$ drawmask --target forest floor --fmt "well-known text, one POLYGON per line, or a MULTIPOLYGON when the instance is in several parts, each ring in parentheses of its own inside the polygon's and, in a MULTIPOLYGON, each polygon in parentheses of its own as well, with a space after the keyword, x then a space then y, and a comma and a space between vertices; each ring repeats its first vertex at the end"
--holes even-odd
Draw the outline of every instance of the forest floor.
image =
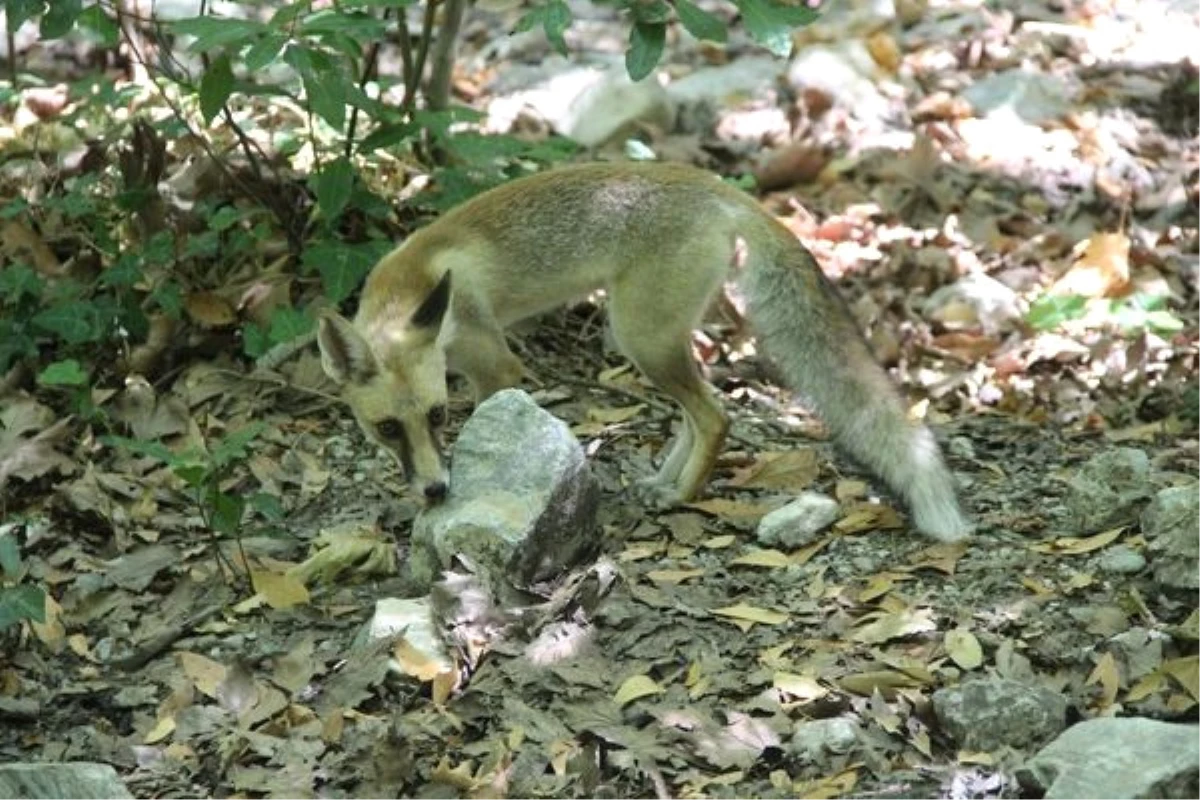
MULTIPOLYGON (((721 99, 713 126, 637 124, 641 146, 731 175, 755 173, 764 206, 797 232, 841 290, 879 357, 940 439, 977 532, 968 542, 937 546, 911 530, 902 506, 827 441, 821 424, 776 387, 739 333, 735 301, 698 332, 694 348, 735 423, 704 499, 666 512, 647 509, 630 492, 678 421, 671 407, 606 344, 601 296, 519 328, 509 340, 529 369, 524 387, 581 439, 602 487, 599 559, 549 586, 520 626, 466 588, 439 622, 455 629, 459 660, 448 688, 413 650, 362 642, 377 599, 411 594, 399 570, 418 508, 394 462, 365 440, 322 376, 314 347, 265 372, 240 355, 235 322, 254 279, 204 287, 187 296, 187 334, 176 331, 162 372, 94 386, 89 398, 115 421, 107 429, 73 415, 62 384, 8 380, 0 400, 1 540, 20 541, 18 565, 0 548, 7 585, 36 584, 47 591, 47 622, 0 629, 0 761, 98 761, 114 764, 135 796, 956 796, 1023 796, 1012 774, 1044 741, 982 745, 935 714, 933 695, 987 675, 1058 693, 1068 704, 1061 726, 1102 715, 1197 721, 1197 592, 1163 575, 1196 570, 1195 557, 1157 547, 1142 512, 1161 489, 1195 486, 1197 471, 1197 76, 1195 65, 1145 59, 1166 19, 1197 41, 1196 13, 1135 11, 1152 3, 1020 4, 1018 11, 941 4, 907 27, 886 18, 834 18, 797 33, 797 60, 819 48, 855 67, 855 46, 873 60, 870 98, 782 77, 763 93, 721 99), (782 551, 754 544, 757 520, 804 490, 836 498, 840 519, 804 547, 782 551), (253 499, 238 540, 210 534, 221 511, 187 490, 198 469, 216 491, 253 499), (299 588, 285 576, 324 549, 330 573, 299 588), (811 741, 809 722, 843 719, 851 738, 811 741), (266 425, 217 463, 210 457, 250 419, 266 425), (112 446, 108 432, 169 445, 169 450, 112 446), (209 457, 179 455, 200 445, 209 457)), ((678 76, 758 53, 742 42, 723 55, 693 42, 669 51, 667 69, 678 76)), ((458 96, 486 92, 495 67, 473 69, 494 18, 470 24, 458 96)), ((37 228, 52 253, 83 240, 70 217, 40 218, 37 228)), ((624 46, 621 25, 601 14, 572 46, 624 46)), ((471 411, 461 390, 451 404, 450 441, 471 411)), ((5 227, 5 258, 33 246, 5 227)), ((457 576, 438 589, 444 597, 470 584, 457 576)), ((46 179, 42 202, 71 186, 46 179)), ((2 197, 24 196, 5 174, 2 197)), ((537 64, 546 49, 519 54, 537 64)))

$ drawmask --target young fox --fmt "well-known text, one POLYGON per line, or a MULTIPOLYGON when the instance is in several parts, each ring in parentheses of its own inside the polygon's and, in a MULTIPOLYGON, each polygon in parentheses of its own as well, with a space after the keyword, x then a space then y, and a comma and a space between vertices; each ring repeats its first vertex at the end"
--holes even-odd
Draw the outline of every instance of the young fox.
POLYGON ((952 542, 971 532, 957 504, 953 480, 927 427, 908 422, 902 403, 882 368, 876 363, 841 298, 802 244, 749 196, 702 170, 676 165, 627 163, 571 166, 515 180, 468 201, 416 233, 376 265, 367 279, 354 323, 334 314, 321 318, 318 336, 323 365, 367 434, 397 456, 414 486, 431 503, 444 498, 448 480, 438 434, 446 418, 447 370, 468 378, 477 402, 519 381, 523 367, 506 344, 503 328, 602 287, 607 290, 609 322, 621 351, 683 410, 683 424, 649 489, 662 504, 689 500, 701 489, 722 447, 729 421, 691 356, 691 333, 733 266, 748 302, 748 314, 761 346, 826 422, 838 442, 909 504, 917 528, 934 539, 952 542))

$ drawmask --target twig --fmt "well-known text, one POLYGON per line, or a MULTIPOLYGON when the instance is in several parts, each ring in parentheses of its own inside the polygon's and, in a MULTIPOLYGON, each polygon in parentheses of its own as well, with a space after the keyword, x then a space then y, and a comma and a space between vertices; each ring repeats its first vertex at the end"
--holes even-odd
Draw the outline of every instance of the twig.
POLYGON ((445 110, 449 104, 450 90, 458 36, 465 13, 466 5, 465 0, 446 0, 442 21, 438 31, 431 72, 426 93, 428 107, 433 110, 445 110))
POLYGON ((404 108, 406 115, 411 115, 415 109, 416 95, 419 84, 424 72, 437 11, 441 0, 427 0, 425 11, 422 22, 422 30, 421 39, 414 63, 411 84, 406 81, 406 95, 404 99, 404 108))
MULTIPOLYGON (((366 84, 374 77, 376 71, 381 43, 380 39, 376 39, 372 44, 368 52, 358 84, 360 91, 365 91, 366 84)), ((344 151, 344 155, 347 160, 351 159, 360 109, 357 105, 352 105, 344 151)), ((382 21, 385 25, 391 15, 392 8, 385 8, 383 14, 382 21)))
POLYGON ((130 655, 112 662, 113 666, 125 671, 133 671, 139 669, 171 647, 174 643, 221 610, 224 603, 208 606, 180 623, 169 628, 140 647, 130 655))

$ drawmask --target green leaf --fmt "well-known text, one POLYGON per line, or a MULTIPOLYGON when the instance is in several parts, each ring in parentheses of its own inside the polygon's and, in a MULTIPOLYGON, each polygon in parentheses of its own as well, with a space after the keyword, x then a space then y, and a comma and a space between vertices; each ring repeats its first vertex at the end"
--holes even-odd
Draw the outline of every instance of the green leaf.
POLYGON ((314 190, 319 208, 326 221, 332 223, 344 209, 351 195, 354 179, 354 168, 347 159, 341 157, 333 161, 325 164, 320 172, 315 178, 314 190))
POLYGON ((266 353, 270 348, 271 344, 267 331, 255 323, 248 323, 242 328, 243 350, 249 357, 257 359, 266 353))
POLYGON ((15 33, 27 21, 43 11, 43 0, 5 0, 4 7, 6 14, 8 32, 15 33))
POLYGON ((1163 310, 1156 310, 1146 313, 1145 320, 1148 327, 1157 333, 1164 334, 1176 333, 1180 331, 1185 327, 1183 321, 1169 311, 1163 310))
POLYGON ((573 20, 571 11, 564 0, 551 0, 549 2, 531 9, 519 20, 514 28, 514 32, 522 32, 530 30, 540 24, 545 32, 547 39, 559 54, 566 56, 568 52, 564 37, 564 33, 570 26, 573 20))
POLYGON ((78 19, 79 27, 89 30, 99 38, 102 45, 109 48, 117 46, 119 42, 119 29, 115 22, 108 16, 100 5, 96 3, 83 10, 78 19))
POLYGON ((243 58, 243 65, 248 72, 255 73, 260 71, 277 61, 288 42, 288 37, 282 34, 271 32, 260 39, 247 50, 243 58))
POLYGON ((323 9, 313 13, 302 20, 299 30, 300 35, 319 36, 325 34, 340 34, 351 38, 360 43, 383 39, 387 32, 385 26, 379 21, 363 13, 354 13, 343 10, 323 9))
POLYGON ((214 465, 219 469, 237 461, 244 460, 248 454, 245 448, 267 429, 266 423, 258 422, 252 422, 235 431, 228 434, 211 447, 211 458, 214 465))
POLYGON ((177 20, 168 24, 168 29, 176 35, 192 36, 196 40, 187 48, 192 52, 207 52, 226 47, 240 47, 252 43, 269 30, 265 24, 250 20, 232 19, 209 16, 200 16, 177 20))
POLYGON ((20 552, 16 535, 9 533, 2 533, 0 537, 0 573, 11 579, 15 579, 21 567, 20 552))
POLYGON ((234 77, 229 56, 222 55, 211 62, 202 79, 199 91, 199 98, 202 115, 206 124, 210 124, 224 106, 232 92, 234 84, 234 77))
POLYGON ((111 435, 101 437, 100 441, 107 446, 115 447, 135 455, 148 456, 169 465, 177 461, 177 455, 160 442, 134 439, 120 436, 111 435))
POLYGON ((753 39, 777 56, 786 57, 791 54, 792 46, 791 30, 795 27, 806 25, 818 18, 818 13, 808 8, 784 5, 774 0, 733 0, 741 12, 744 26, 753 39))
POLYGON ((45 593, 43 589, 31 584, 24 584, 13 587, 0 587, 0 631, 20 622, 28 620, 39 623, 45 622, 45 593))
POLYGON ((284 53, 284 61, 294 67, 301 76, 310 110, 340 131, 345 123, 346 82, 340 68, 323 52, 291 43, 284 53))
POLYGON ((71 31, 80 15, 82 8, 82 0, 50 0, 49 6, 41 20, 39 31, 42 37, 46 39, 55 39, 65 35, 71 31))
POLYGON ((315 269, 321 276, 325 295, 331 303, 337 304, 347 298, 359 286, 378 258, 378 248, 348 245, 340 242, 324 241, 315 244, 306 249, 303 258, 303 265, 310 271, 315 269))
POLYGON ((1033 302, 1026 316, 1026 321, 1034 328, 1040 330, 1049 330, 1057 327, 1064 322, 1081 317, 1086 312, 1087 298, 1079 295, 1046 295, 1033 302))
POLYGON ((284 511, 279 498, 266 492, 257 492, 249 496, 248 505, 272 522, 281 522, 284 518, 284 511))
POLYGON ((84 386, 88 384, 89 376, 76 359, 67 359, 49 364, 37 377, 37 382, 44 386, 84 386))
POLYGON ((274 312, 271 318, 269 336, 272 343, 277 344, 289 341, 312 332, 316 322, 302 311, 288 307, 281 307, 274 312))
POLYGON ((232 535, 238 531, 244 513, 245 503, 241 496, 219 491, 213 491, 207 498, 210 504, 212 528, 219 534, 232 535))
POLYGON ((82 300, 53 306, 35 315, 32 320, 33 324, 44 331, 56 334, 69 344, 80 344, 93 341, 99 337, 100 332, 95 320, 91 306, 82 300))
POLYGON ((639 0, 639 2, 633 3, 626 7, 632 12, 632 18, 635 23, 667 23, 671 17, 671 6, 664 0, 639 0))
POLYGON ((635 81, 641 80, 649 75, 660 60, 664 48, 666 23, 638 23, 633 24, 630 35, 630 44, 625 54, 625 64, 629 77, 635 81))
POLYGON ((24 297, 40 297, 43 289, 43 282, 35 270, 24 264, 10 264, 0 271, 0 298, 14 305, 24 297))
POLYGON ((679 19, 686 30, 697 39, 723 43, 727 40, 727 31, 725 23, 719 18, 703 10, 688 0, 674 0, 675 9, 679 19))

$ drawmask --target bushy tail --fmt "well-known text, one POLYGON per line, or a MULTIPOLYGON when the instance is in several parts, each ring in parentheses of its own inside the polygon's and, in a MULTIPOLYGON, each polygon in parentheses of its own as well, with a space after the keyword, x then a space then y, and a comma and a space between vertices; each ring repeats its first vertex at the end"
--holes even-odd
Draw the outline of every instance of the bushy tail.
POLYGON ((809 253, 787 232, 781 229, 770 236, 773 246, 760 252, 751 252, 741 283, 749 304, 749 316, 765 354, 777 365, 791 388, 799 392, 830 428, 838 444, 878 476, 909 505, 915 526, 930 538, 951 542, 969 536, 972 527, 959 510, 952 476, 943 463, 937 443, 927 427, 910 422, 895 387, 874 358, 845 303, 809 253))

